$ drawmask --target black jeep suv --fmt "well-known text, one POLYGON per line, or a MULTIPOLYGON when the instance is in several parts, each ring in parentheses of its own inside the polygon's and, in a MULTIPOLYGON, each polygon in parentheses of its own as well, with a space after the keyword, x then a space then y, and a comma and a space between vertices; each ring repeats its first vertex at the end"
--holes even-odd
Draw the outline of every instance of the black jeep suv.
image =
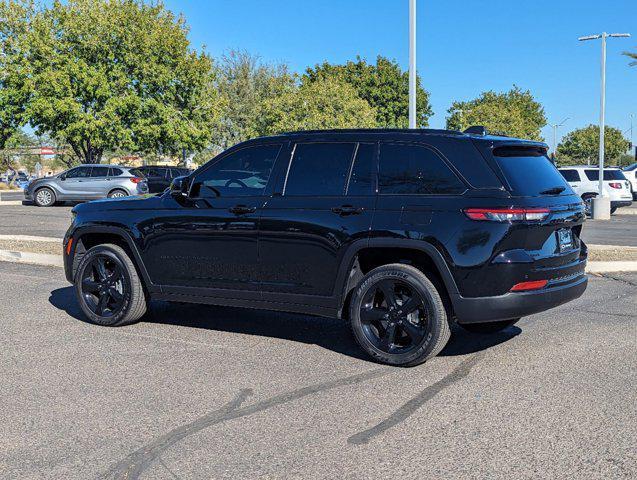
POLYGON ((579 237, 585 217, 582 202, 547 158, 545 143, 490 136, 473 127, 470 133, 436 130, 350 130, 301 132, 252 140, 230 148, 188 176, 175 179, 169 191, 157 196, 98 201, 75 206, 73 221, 64 239, 65 277, 74 284, 80 306, 91 322, 114 327, 141 319, 150 300, 176 301, 277 310, 348 319, 359 345, 376 360, 395 365, 416 365, 438 354, 449 339, 451 321, 470 331, 494 332, 514 324, 521 317, 554 307, 581 296, 586 288, 586 247, 579 237))

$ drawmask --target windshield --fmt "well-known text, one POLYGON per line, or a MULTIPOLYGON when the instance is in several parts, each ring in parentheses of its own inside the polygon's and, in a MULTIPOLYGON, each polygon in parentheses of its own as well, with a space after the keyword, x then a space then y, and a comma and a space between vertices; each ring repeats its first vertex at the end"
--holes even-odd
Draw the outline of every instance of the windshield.
POLYGON ((624 171, 632 171, 637 169, 637 163, 634 163, 630 165, 623 168, 624 171))
POLYGON ((557 195, 564 195, 573 194, 572 189, 542 150, 536 148, 502 147, 494 150, 494 157, 501 168, 514 194, 524 196, 557 195))

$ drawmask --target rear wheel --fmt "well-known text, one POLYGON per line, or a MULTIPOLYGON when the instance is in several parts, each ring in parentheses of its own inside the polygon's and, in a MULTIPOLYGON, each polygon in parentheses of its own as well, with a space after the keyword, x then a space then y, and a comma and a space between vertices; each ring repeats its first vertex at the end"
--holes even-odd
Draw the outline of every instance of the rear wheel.
POLYGON ((438 354, 444 348, 450 337, 450 330, 443 302, 436 288, 426 275, 414 267, 400 264, 391 264, 374 269, 363 278, 354 292, 350 305, 350 318, 352 330, 358 343, 371 357, 383 363, 400 366, 413 366, 422 363, 438 354))
POLYGON ((611 207, 610 212, 612 214, 614 214, 618 208, 619 207, 611 207))
POLYGON ((54 205, 56 201, 56 196, 52 189, 44 187, 39 189, 35 192, 34 201, 37 206, 44 207, 48 207, 54 205))
POLYGON ((108 198, 122 198, 128 196, 128 193, 123 190, 119 189, 117 189, 110 192, 109 191, 108 198))
POLYGON ((521 319, 517 319, 491 322, 486 323, 466 324, 459 324, 462 328, 472 333, 488 334, 495 333, 499 332, 517 323, 521 319))
POLYGON ((146 300, 142 284, 135 267, 125 250, 114 244, 105 244, 96 246, 88 250, 80 262, 75 277, 75 290, 78 301, 84 313, 91 322, 105 326, 118 326, 133 323, 143 316, 146 311, 146 300))

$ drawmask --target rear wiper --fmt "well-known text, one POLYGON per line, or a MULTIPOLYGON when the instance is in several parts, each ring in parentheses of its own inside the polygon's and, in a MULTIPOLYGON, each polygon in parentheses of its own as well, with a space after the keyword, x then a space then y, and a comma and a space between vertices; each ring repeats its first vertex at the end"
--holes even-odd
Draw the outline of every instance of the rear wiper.
POLYGON ((562 193, 565 189, 566 191, 566 187, 562 186, 556 186, 540 192, 541 195, 556 195, 562 193))

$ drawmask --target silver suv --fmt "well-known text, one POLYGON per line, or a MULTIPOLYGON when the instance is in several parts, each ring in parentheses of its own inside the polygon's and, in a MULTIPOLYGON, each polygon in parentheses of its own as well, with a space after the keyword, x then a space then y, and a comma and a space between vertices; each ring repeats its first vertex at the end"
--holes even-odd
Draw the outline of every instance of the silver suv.
POLYGON ((37 206, 51 206, 60 201, 82 201, 103 198, 115 198, 148 193, 148 187, 147 182, 143 174, 135 168, 112 165, 82 165, 70 169, 54 177, 43 178, 32 181, 24 190, 25 200, 34 201, 37 206))

